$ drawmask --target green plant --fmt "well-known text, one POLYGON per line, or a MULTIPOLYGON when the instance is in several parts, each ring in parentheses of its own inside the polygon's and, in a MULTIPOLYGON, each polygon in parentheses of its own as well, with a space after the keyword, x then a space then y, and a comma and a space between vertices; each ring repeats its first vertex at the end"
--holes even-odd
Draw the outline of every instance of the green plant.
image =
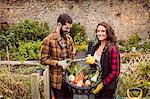
POLYGON ((149 44, 150 46, 150 41, 146 41, 145 39, 141 39, 139 35, 136 33, 132 34, 129 38, 130 39, 124 40, 118 40, 118 43, 120 46, 119 50, 122 52, 130 52, 132 48, 132 47, 136 47, 137 50, 143 52, 150 52, 150 48, 149 44))
POLYGON ((43 70, 45 69, 45 66, 37 65, 36 67, 32 67, 20 66, 14 69, 14 73, 17 74, 29 75, 36 72, 36 70, 40 69, 43 70))
POLYGON ((127 52, 131 51, 131 48, 129 44, 128 40, 119 40, 117 41, 120 46, 119 48, 120 52, 127 52))
MULTIPOLYGON (((146 77, 150 77, 150 63, 143 62, 138 65, 138 70, 139 74, 140 74, 146 77)), ((150 78, 149 79, 150 81, 150 78)))
POLYGON ((32 60, 38 60, 39 58, 40 49, 41 41, 37 40, 39 41, 31 41, 26 43, 24 42, 19 42, 18 54, 16 55, 17 59, 21 60, 19 61, 32 60))
POLYGON ((9 45, 10 43, 13 47, 14 46, 18 47, 20 41, 24 41, 27 42, 31 40, 35 41, 39 40, 43 40, 44 37, 48 35, 49 31, 48 23, 41 23, 37 21, 27 19, 27 20, 22 21, 18 23, 13 24, 15 25, 10 26, 10 28, 6 31, 5 36, 6 34, 9 42, 9 45))
POLYGON ((6 55, 6 51, 5 51, 7 43, 7 38, 2 34, 0 34, 0 60, 3 59, 5 59, 6 55))
POLYGON ((127 97, 127 93, 126 95, 127 89, 135 87, 133 88, 141 88, 143 91, 143 96, 144 98, 149 91, 150 93, 150 81, 149 83, 150 79, 150 62, 146 61, 147 62, 141 62, 134 66, 133 65, 128 67, 128 71, 122 72, 120 75, 120 76, 117 87, 117 94, 121 95, 119 96, 127 97))
POLYGON ((129 43, 131 47, 137 47, 138 45, 138 43, 141 39, 137 33, 133 33, 135 34, 132 34, 128 40, 129 43))
POLYGON ((3 49, 5 49, 5 47, 7 44, 7 40, 6 35, 5 37, 2 33, 0 36, 0 50, 3 49))
POLYGON ((119 46, 119 51, 122 53, 126 51, 127 49, 125 47, 121 46, 120 48, 119 46))
POLYGON ((150 48, 149 44, 150 46, 150 41, 144 41, 143 43, 138 45, 137 49, 142 52, 150 52, 150 48))
POLYGON ((74 23, 71 29, 72 36, 74 40, 76 49, 78 50, 76 51, 82 51, 87 49, 87 39, 85 27, 79 23, 74 23))
POLYGON ((0 48, 3 48, 0 52, 2 58, 5 59, 6 59, 6 53, 5 49, 7 44, 9 49, 9 54, 10 60, 17 60, 24 61, 28 59, 34 59, 38 60, 39 54, 39 42, 41 41, 48 35, 49 31, 48 23, 41 22, 33 20, 31 20, 27 19, 27 20, 22 21, 18 23, 16 23, 10 26, 8 30, 0 35, 0 42, 2 42, 2 45, 0 45, 0 48), (38 43, 35 43, 36 42, 38 43))
POLYGON ((117 40, 118 44, 122 46, 126 46, 127 44, 127 40, 118 40, 118 42, 117 40))

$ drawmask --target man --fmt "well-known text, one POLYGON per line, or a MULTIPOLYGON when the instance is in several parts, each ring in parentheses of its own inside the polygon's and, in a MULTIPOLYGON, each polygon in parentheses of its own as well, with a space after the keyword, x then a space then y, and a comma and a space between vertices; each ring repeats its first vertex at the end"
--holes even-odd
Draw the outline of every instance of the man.
POLYGON ((72 38, 68 34, 70 31, 71 26, 72 28, 72 18, 67 14, 62 14, 58 17, 57 22, 56 30, 50 34, 45 38, 44 39, 41 46, 41 53, 40 60, 41 64, 45 65, 49 65, 50 70, 51 86, 53 91, 56 98, 57 99, 71 98, 72 97, 72 93, 68 90, 68 88, 65 83, 63 79, 63 70, 65 70, 68 66, 72 65, 71 64, 70 60, 73 59, 75 53, 75 49, 74 44, 72 38), (66 97, 69 96, 71 97, 66 97))

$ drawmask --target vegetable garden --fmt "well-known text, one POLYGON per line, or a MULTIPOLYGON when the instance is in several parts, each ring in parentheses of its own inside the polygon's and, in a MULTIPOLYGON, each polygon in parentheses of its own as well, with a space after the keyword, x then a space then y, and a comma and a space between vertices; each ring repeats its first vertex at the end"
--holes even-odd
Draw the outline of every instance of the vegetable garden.
MULTIPOLYGON (((31 20, 26 20, 10 25, 7 30, 0 32, 0 95, 7 99, 8 98, 26 99, 30 99, 34 97, 44 99, 44 97, 48 95, 46 91, 45 83, 48 78, 44 78, 40 72, 47 70, 47 67, 39 64, 38 63, 39 56, 40 52, 40 46, 42 41, 51 31, 48 26, 48 23, 31 20), (7 64, 2 64, 2 61, 20 61, 20 64, 15 65, 7 64), (26 65, 22 63, 26 61, 36 61, 37 64, 31 65, 26 65), (33 83, 33 79, 37 81, 34 85, 33 83)), ((128 40, 118 40, 119 48, 121 55, 121 72, 118 83, 118 87, 116 93, 117 98, 122 97, 128 97, 127 90, 131 88, 138 88, 142 89, 143 95, 142 93, 142 98, 149 98, 150 96, 150 45, 150 41, 142 39, 137 33, 133 33, 128 40), (135 46, 136 50, 132 50, 135 46)), ((83 86, 87 88, 97 82, 99 78, 95 77, 101 73, 96 70, 92 71, 91 67, 89 69, 90 73, 86 71, 84 66, 81 68, 75 65, 68 72, 69 83, 79 86, 83 86)), ((74 39, 76 49, 77 47, 77 52, 87 52, 88 42, 84 26, 79 23, 74 23, 71 32, 74 39)), ((140 93, 139 91, 130 91, 130 97, 137 97, 140 93)), ((85 57, 81 56, 75 56, 79 58, 85 57)))

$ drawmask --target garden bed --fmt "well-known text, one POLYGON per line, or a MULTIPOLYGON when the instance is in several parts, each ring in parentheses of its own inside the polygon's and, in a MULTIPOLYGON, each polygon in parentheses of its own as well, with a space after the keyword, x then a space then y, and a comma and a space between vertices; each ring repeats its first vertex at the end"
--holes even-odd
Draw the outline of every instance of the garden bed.
POLYGON ((12 98, 17 99, 15 98, 24 99, 22 98, 27 99, 31 99, 31 74, 37 72, 36 70, 39 68, 45 68, 41 66, 28 67, 22 66, 17 67, 17 66, 0 65, 0 95, 3 95, 5 99, 6 98, 12 98))

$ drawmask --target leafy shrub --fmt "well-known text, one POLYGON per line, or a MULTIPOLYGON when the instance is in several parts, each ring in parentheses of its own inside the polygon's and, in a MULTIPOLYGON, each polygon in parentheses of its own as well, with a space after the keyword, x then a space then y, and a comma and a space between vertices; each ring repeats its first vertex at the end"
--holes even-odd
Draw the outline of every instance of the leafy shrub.
POLYGON ((82 51, 87 49, 87 39, 85 27, 79 23, 74 23, 71 29, 72 36, 74 40, 76 49, 78 50, 76 51, 82 51))
POLYGON ((39 40, 43 40, 44 37, 48 35, 49 31, 49 28, 47 23, 41 23, 37 21, 31 20, 26 20, 15 24, 11 26, 10 27, 6 33, 5 33, 7 36, 9 43, 14 46, 14 44, 17 48, 18 47, 19 41, 24 41, 26 42, 31 40, 35 41, 39 40))
POLYGON ((17 59, 21 61, 32 60, 38 60, 39 59, 40 49, 41 41, 37 40, 39 41, 31 41, 26 43, 24 42, 19 42, 19 46, 17 55, 16 56, 17 59))
MULTIPOLYGON (((147 62, 143 61, 145 62, 141 62, 134 66, 133 65, 128 67, 127 71, 122 72, 120 75, 119 81, 117 87, 117 94, 121 95, 119 96, 127 97, 127 89, 132 88, 141 88, 143 91, 143 97, 147 97, 148 91, 150 94, 150 82, 149 84, 150 78, 150 62, 146 61, 147 62)), ((127 64, 124 64, 124 66, 127 66, 127 64)))
POLYGON ((119 51, 122 53, 126 51, 126 48, 124 47, 119 47, 119 51))
POLYGON ((150 41, 144 41, 143 43, 139 44, 140 45, 136 48, 139 49, 139 51, 146 52, 150 52, 150 41))
POLYGON ((5 49, 1 49, 0 52, 0 60, 1 60, 5 59, 6 61, 6 53, 5 49))
POLYGON ((0 50, 3 49, 4 49, 7 44, 7 39, 4 35, 0 35, 0 50))
POLYGON ((132 49, 132 47, 136 47, 137 50, 143 52, 150 52, 150 48, 149 44, 150 46, 150 41, 147 41, 143 39, 141 39, 137 33, 134 33, 134 34, 130 36, 128 40, 118 40, 118 44, 121 46, 119 48, 120 52, 130 52, 132 49))
POLYGON ((40 22, 34 20, 30 20, 28 19, 23 21, 22 21, 18 23, 11 25, 7 31, 0 34, 0 41, 2 44, 0 45, 1 49, 0 54, 2 58, 2 59, 6 59, 6 53, 5 48, 6 50, 6 45, 8 45, 9 49, 10 60, 16 60, 18 59, 22 61, 30 59, 36 59, 36 61, 39 57, 39 52, 40 48, 39 47, 40 41, 41 41, 48 35, 49 31, 48 23, 40 22))
POLYGON ((141 39, 137 33, 133 33, 135 34, 132 34, 128 40, 129 45, 132 47, 137 47, 138 45, 138 43, 141 39))
POLYGON ((6 56, 6 51, 5 51, 7 43, 7 39, 1 32, 0 35, 0 60, 5 58, 6 56))

